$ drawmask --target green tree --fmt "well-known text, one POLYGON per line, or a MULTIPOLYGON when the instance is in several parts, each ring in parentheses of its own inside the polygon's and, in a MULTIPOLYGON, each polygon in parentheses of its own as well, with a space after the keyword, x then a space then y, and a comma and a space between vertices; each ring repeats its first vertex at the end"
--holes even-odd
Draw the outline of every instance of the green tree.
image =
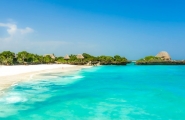
POLYGON ((47 63, 47 64, 52 62, 52 59, 50 55, 46 55, 44 58, 44 62, 47 63))
POLYGON ((101 63, 104 63, 108 64, 113 62, 114 60, 114 58, 110 56, 106 56, 102 55, 104 56, 99 56, 98 59, 101 63))
POLYGON ((39 61, 39 63, 44 63, 44 57, 42 56, 37 55, 37 57, 39 61))
POLYGON ((57 58, 56 59, 57 63, 67 63, 66 60, 65 61, 63 57, 59 57, 57 58))
POLYGON ((7 65, 7 59, 2 55, 0 55, 0 60, 1 64, 6 65, 7 65))
POLYGON ((6 65, 10 65, 13 64, 13 60, 15 56, 15 53, 9 51, 5 51, 1 53, 1 61, 2 59, 1 63, 6 65))
POLYGON ((142 58, 136 61, 136 64, 150 62, 162 62, 163 60, 161 58, 153 56, 147 56, 144 58, 142 58))
POLYGON ((86 53, 81 54, 83 55, 84 59, 83 61, 87 62, 92 61, 98 61, 97 57, 91 55, 86 53))
POLYGON ((16 55, 18 55, 19 62, 25 63, 25 60, 27 62, 29 55, 30 54, 26 51, 21 51, 23 52, 20 52, 16 55))

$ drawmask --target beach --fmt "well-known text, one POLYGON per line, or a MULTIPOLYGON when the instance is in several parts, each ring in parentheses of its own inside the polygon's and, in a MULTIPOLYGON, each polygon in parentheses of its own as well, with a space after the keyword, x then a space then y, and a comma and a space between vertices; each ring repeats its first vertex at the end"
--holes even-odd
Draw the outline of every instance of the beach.
MULTIPOLYGON (((156 120, 169 120, 167 119, 180 120, 185 118, 185 80, 184 82, 185 74, 185 66, 160 65, 156 66, 152 65, 148 66, 139 66, 131 64, 133 65, 121 66, 103 66, 93 67, 89 69, 84 69, 80 70, 78 66, 66 67, 62 71, 60 67, 52 69, 46 70, 48 73, 33 72, 34 74, 28 73, 27 77, 19 79, 18 84, 7 89, 4 92, 0 97, 0 119, 5 120, 12 120, 16 119, 23 120, 50 120, 54 119, 75 120, 92 120, 96 119, 105 120, 129 120, 140 119, 149 120, 147 119, 156 120), (71 71, 66 69, 75 69, 78 71, 71 71), (65 70, 69 72, 63 72, 65 70)), ((26 76, 26 72, 22 74, 26 76)), ((17 78, 13 78, 14 81, 17 78)))
POLYGON ((66 72, 81 70, 83 68, 88 68, 91 66, 79 66, 75 65, 61 64, 51 64, 45 65, 47 64, 43 64, 41 65, 23 65, 5 66, 0 66, 0 94, 4 93, 3 91, 8 88, 12 86, 14 86, 18 84, 18 82, 29 80, 30 80, 36 75, 44 73, 56 73, 54 72, 61 73, 68 73, 66 72))

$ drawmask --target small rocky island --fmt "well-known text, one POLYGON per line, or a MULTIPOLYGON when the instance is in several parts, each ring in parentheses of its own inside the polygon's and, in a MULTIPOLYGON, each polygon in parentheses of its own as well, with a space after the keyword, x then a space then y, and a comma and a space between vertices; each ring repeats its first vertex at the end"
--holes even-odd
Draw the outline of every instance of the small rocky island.
POLYGON ((179 61, 175 60, 172 60, 169 54, 167 53, 169 52, 163 51, 162 51, 155 56, 147 56, 144 58, 137 60, 135 64, 138 65, 185 65, 185 60, 180 60, 182 61, 178 60, 179 61))

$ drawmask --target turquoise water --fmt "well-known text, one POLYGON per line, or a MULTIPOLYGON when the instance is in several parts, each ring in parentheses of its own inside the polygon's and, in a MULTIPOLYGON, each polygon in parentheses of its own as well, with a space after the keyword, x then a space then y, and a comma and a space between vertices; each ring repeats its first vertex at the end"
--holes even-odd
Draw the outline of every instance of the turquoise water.
POLYGON ((185 66, 142 66, 128 65, 126 66, 105 66, 95 67, 88 69, 84 69, 80 71, 73 72, 70 74, 62 75, 57 73, 55 74, 44 74, 45 78, 39 78, 40 80, 22 82, 6 91, 6 94, 0 98, 0 120, 72 120, 133 120, 137 119, 142 120, 185 120, 185 66))

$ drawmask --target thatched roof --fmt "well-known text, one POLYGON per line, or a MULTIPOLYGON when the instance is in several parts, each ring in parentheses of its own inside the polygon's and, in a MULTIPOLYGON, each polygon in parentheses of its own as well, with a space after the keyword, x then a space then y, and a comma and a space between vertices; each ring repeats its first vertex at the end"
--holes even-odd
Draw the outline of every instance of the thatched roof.
POLYGON ((169 54, 165 51, 162 51, 155 56, 158 57, 159 57, 163 59, 164 60, 171 60, 171 58, 169 54))
POLYGON ((53 54, 47 54, 43 55, 44 57, 48 55, 53 59, 55 59, 55 55, 53 54))
POLYGON ((79 53, 76 57, 78 58, 76 59, 84 59, 84 57, 80 54, 79 53))
POLYGON ((63 58, 67 60, 71 58, 67 55, 63 58))

